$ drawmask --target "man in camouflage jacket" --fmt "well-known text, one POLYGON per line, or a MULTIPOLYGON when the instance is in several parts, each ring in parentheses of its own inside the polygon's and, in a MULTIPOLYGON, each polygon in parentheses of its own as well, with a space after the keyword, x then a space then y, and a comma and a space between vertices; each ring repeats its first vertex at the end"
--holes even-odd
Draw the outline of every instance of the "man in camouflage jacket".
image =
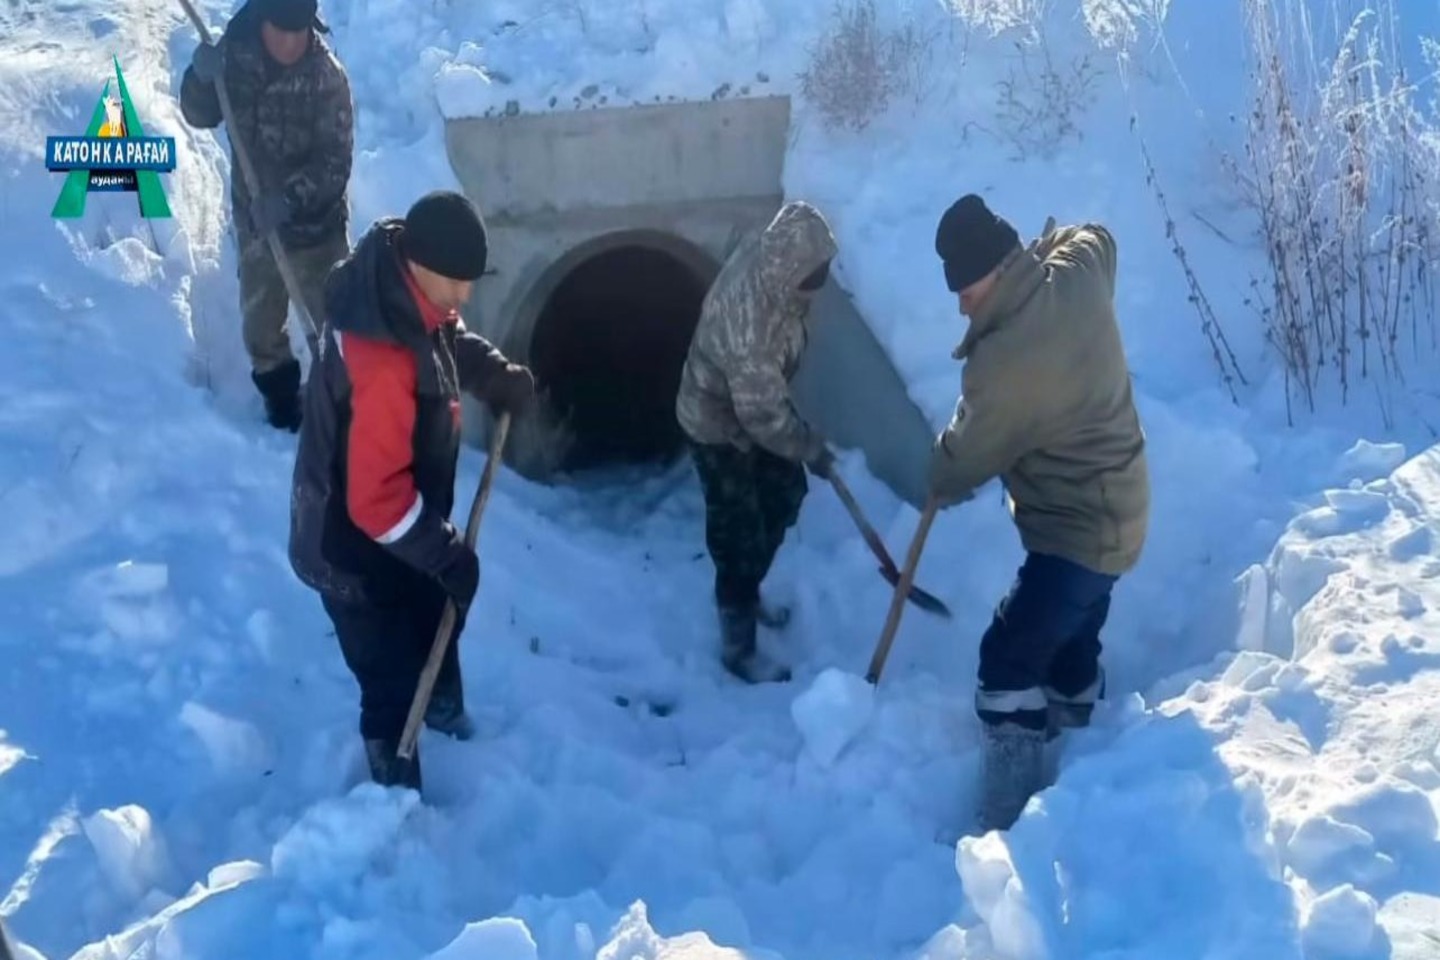
POLYGON ((1061 227, 1023 248, 1013 227, 972 194, 956 202, 941 219, 935 241, 948 284, 971 323, 955 357, 964 360, 963 393, 953 418, 934 444, 930 475, 931 492, 942 506, 963 502, 990 479, 1001 477, 1027 557, 981 640, 975 704, 985 741, 979 814, 982 829, 1007 829, 1041 783, 1043 743, 1064 727, 1085 725, 1104 687, 1100 634, 1107 620, 1113 586, 1137 564, 1147 535, 1150 495, 1145 446, 1114 308, 1116 245, 1109 231, 1098 223, 1061 227))
POLYGON ((348 255, 348 188, 353 156, 353 104, 347 75, 321 35, 329 31, 318 18, 316 0, 249 0, 232 18, 217 45, 200 44, 183 77, 180 98, 182 114, 193 127, 215 128, 224 120, 215 83, 222 76, 234 113, 231 174, 232 210, 239 254, 239 279, 244 341, 252 366, 252 379, 264 399, 269 422, 278 429, 298 430, 300 367, 291 350, 285 322, 291 300, 265 238, 268 231, 275 230, 297 278, 303 300, 318 329, 320 323, 324 282, 332 266, 348 255), (260 179, 260 196, 252 197, 234 155, 234 139, 242 140, 260 179))
POLYGON ((676 407, 678 421, 689 438, 706 505, 706 544, 715 567, 715 594, 723 640, 723 664, 746 682, 788 681, 789 669, 766 660, 756 649, 757 620, 782 627, 788 613, 762 610, 758 591, 788 530, 796 521, 807 490, 806 465, 823 477, 833 463, 822 437, 797 413, 788 390, 807 340, 805 323, 813 293, 823 285, 837 248, 828 224, 813 206, 799 201, 785 204, 764 230, 747 238, 728 260, 707 295, 682 374, 676 407))

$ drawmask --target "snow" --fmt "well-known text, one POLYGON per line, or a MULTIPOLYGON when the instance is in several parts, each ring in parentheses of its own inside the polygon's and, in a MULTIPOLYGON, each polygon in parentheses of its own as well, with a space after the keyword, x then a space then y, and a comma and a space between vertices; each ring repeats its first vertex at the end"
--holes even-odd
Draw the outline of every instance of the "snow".
POLYGON ((487 957, 496 960, 538 960, 537 946, 529 931, 522 922, 511 918, 493 918, 477 923, 467 924, 461 934, 450 944, 430 956, 427 960, 480 960, 487 957))
POLYGON ((809 689, 795 698, 791 706, 791 714, 804 740, 807 753, 820 765, 829 767, 857 734, 865 727, 874 711, 874 688, 862 678, 828 667, 812 683, 809 689))
MULTIPOLYGON (((1068 734, 1052 750, 1055 779, 1007 833, 957 838, 974 793, 979 744, 970 704, 978 638, 1021 558, 1011 519, 994 491, 936 520, 917 578, 957 612, 953 623, 907 615, 878 688, 861 680, 891 593, 839 505, 816 489, 766 588, 796 608, 791 627, 762 641, 795 664, 794 684, 740 689, 717 663, 699 492, 688 468, 547 489, 502 472, 486 521, 483 588, 461 644, 476 740, 422 739, 429 802, 367 783, 355 728, 355 691, 319 606, 284 558, 293 440, 261 427, 238 336, 223 140, 184 127, 172 96, 194 35, 169 1, 63 4, 20 3, 0 13, 0 450, 0 611, 0 915, 29 955, 77 960, 235 957, 676 960, 1433 956, 1440 913, 1440 560, 1440 459, 1417 386, 1394 415, 1328 406, 1288 428, 1281 375, 1243 322, 1227 321, 1255 381, 1237 405, 1220 386, 1137 154, 1142 137, 1176 211, 1182 235, 1222 314, 1238 318, 1256 252, 1235 240, 1245 228, 1212 160, 1243 94, 1236 7, 1203 1, 1058 3, 1043 32, 1057 62, 1088 54, 1101 73, 1079 138, 1036 150, 1050 117, 1008 113, 998 97, 1035 4, 986 0, 880 5, 882 24, 914 23, 934 42, 924 97, 896 102, 862 131, 834 131, 797 95, 785 187, 827 211, 842 246, 836 270, 932 422, 950 414, 960 374, 949 353, 963 329, 930 248, 934 219, 958 193, 979 189, 1028 237, 1046 218, 1101 217, 1121 239, 1119 311, 1150 451, 1155 517, 1142 566, 1119 586, 1105 646, 1111 691, 1089 730, 1068 734), (177 219, 142 225, 122 197, 93 197, 84 221, 49 220, 56 184, 39 161, 42 142, 90 111, 112 51, 120 55, 148 128, 178 138, 180 167, 166 185, 177 219)), ((358 226, 454 179, 443 156, 442 117, 798 92, 798 76, 826 22, 816 6, 779 0, 438 3, 367 0, 325 5, 360 108, 352 212, 358 226)), ((909 541, 917 518, 848 456, 843 474, 893 551, 909 541)), ((473 490, 485 456, 466 450, 457 488, 473 490)), ((1407 30, 1433 33, 1436 14, 1405 7, 1407 30)))

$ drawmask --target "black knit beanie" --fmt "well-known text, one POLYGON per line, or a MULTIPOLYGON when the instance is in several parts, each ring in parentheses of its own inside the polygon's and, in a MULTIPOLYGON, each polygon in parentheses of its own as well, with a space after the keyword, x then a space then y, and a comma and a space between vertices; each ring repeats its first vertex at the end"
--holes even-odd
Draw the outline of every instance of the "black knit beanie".
POLYGON ((968 194, 953 204, 941 217, 936 233, 935 248, 943 263, 947 286, 953 292, 958 292, 980 280, 997 267, 1019 243, 1018 233, 1007 221, 991 212, 978 195, 968 194))
POLYGON ((275 27, 285 31, 298 32, 316 26, 318 14, 318 0, 260 0, 259 11, 262 19, 269 22, 275 27))
POLYGON ((479 212, 467 198, 457 192, 441 190, 429 193, 418 200, 407 213, 400 242, 402 254, 411 261, 448 278, 473 281, 483 274, 487 265, 488 249, 486 230, 479 212))

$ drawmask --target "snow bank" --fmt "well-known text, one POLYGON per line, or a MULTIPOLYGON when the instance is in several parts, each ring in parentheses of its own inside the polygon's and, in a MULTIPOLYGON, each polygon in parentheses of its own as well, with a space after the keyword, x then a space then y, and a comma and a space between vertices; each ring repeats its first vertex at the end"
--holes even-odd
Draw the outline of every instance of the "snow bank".
MULTIPOLYGON (((1295 518, 1265 566, 1247 574, 1239 652, 1222 660, 1220 670, 1143 716, 1117 717, 1113 705, 1067 755, 1060 781, 1037 799, 1010 833, 961 840, 956 864, 996 954, 1009 960, 1116 953, 1165 956, 1252 955, 1311 958, 1428 955, 1416 919, 1433 915, 1421 894, 1440 880, 1440 720, 1432 709, 1440 690, 1440 652, 1434 608, 1440 601, 1440 565, 1411 546, 1440 527, 1440 447, 1431 448, 1370 485, 1364 510, 1335 510, 1339 496, 1295 518)), ((1353 453, 1336 465, 1339 473, 1356 469, 1353 453)))
MULTIPOLYGON (((1037 150, 1025 104, 1007 108, 997 95, 1027 68, 1010 42, 1032 3, 895 5, 880 12, 887 28, 907 16, 935 38, 924 95, 895 101, 862 132, 833 130, 800 98, 785 187, 827 210, 843 248, 837 271, 932 420, 948 415, 960 375, 948 352, 963 330, 929 247, 936 216, 960 192, 983 190, 1028 239, 1047 216, 1104 219, 1121 239, 1120 313, 1152 456, 1155 519, 1142 568, 1122 583, 1105 645, 1117 696, 1066 749, 1060 777, 1008 835, 937 844, 968 810, 977 756, 969 699, 977 639, 1020 558, 1012 523, 995 491, 937 521, 918 578, 957 611, 953 624, 907 614, 884 683, 872 694, 850 683, 870 653, 890 594, 838 506, 816 491, 767 586, 797 599, 797 628, 778 641, 808 689, 737 689, 715 661, 699 495, 684 469, 621 490, 542 489, 502 476, 486 526, 484 589, 460 648, 483 736, 468 745, 423 740, 431 806, 361 783, 353 687, 313 596, 296 584, 283 555, 293 441, 262 428, 240 349, 221 142, 183 127, 171 96, 194 38, 174 12, 83 3, 1 14, 0 96, 17 108, 0 141, 6 188, 0 278, 0 492, 9 525, 0 556, 0 598, 6 610, 0 862, 25 866, 4 907, 45 955, 92 959, 255 956, 640 958, 1165 955, 1364 953, 1424 932, 1435 864, 1434 591, 1433 453, 1388 475, 1402 452, 1389 433, 1365 444, 1343 429, 1272 434, 1273 416, 1233 408, 1217 389, 1127 125, 1134 112, 1177 202, 1214 214, 1213 167, 1197 112, 1234 109, 1234 22, 1211 3, 1174 4, 1166 20, 1177 49, 1137 44, 1148 6, 1085 1, 1080 27, 1056 4, 1045 50, 1068 68, 1092 59, 1105 73, 1073 136, 1037 150), (37 161, 42 139, 91 107, 108 62, 92 53, 101 42, 120 45, 154 131, 180 138, 174 224, 140 224, 112 196, 80 224, 47 221, 54 184, 37 161), (1238 575, 1264 554, 1317 475, 1338 484, 1244 580, 1245 607, 1220 613, 1238 575), (1127 695, 1192 666, 1149 714, 1127 695), (1132 44, 1127 84, 1107 57, 1115 42, 1132 44)), ((454 184, 440 137, 443 116, 792 92, 829 14, 812 4, 752 0, 449 4, 369 0, 325 5, 359 105, 354 222, 401 211, 421 189, 454 184)), ((846 473, 888 543, 906 543, 916 521, 875 483, 846 473)), ((1191 237, 1196 261, 1242 277, 1243 251, 1191 237)), ((458 486, 473 489, 480 457, 467 451, 458 486)))

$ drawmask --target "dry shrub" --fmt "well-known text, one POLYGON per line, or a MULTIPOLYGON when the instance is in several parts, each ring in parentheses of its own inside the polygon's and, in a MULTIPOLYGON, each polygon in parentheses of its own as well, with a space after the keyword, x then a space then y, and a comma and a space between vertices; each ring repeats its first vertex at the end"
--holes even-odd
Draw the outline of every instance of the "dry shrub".
POLYGON ((1395 10, 1389 3, 1347 14, 1337 4, 1334 36, 1324 36, 1294 0, 1246 0, 1252 100, 1244 122, 1244 157, 1227 157, 1227 165, 1258 221, 1266 268, 1251 280, 1247 301, 1264 325, 1265 339, 1283 360, 1289 405, 1300 399, 1312 413, 1325 383, 1337 384, 1344 404, 1362 381, 1372 381, 1388 418, 1382 385, 1404 386, 1407 363, 1436 350, 1434 264, 1440 253, 1435 218, 1440 209, 1440 155, 1437 151, 1434 103, 1425 109, 1400 57, 1395 10))
POLYGON ((896 95, 917 94, 923 89, 930 60, 932 41, 911 21, 889 30, 879 25, 873 0, 838 0, 827 29, 811 49, 809 63, 799 76, 802 96, 817 108, 828 127, 860 131, 881 114, 896 95))

